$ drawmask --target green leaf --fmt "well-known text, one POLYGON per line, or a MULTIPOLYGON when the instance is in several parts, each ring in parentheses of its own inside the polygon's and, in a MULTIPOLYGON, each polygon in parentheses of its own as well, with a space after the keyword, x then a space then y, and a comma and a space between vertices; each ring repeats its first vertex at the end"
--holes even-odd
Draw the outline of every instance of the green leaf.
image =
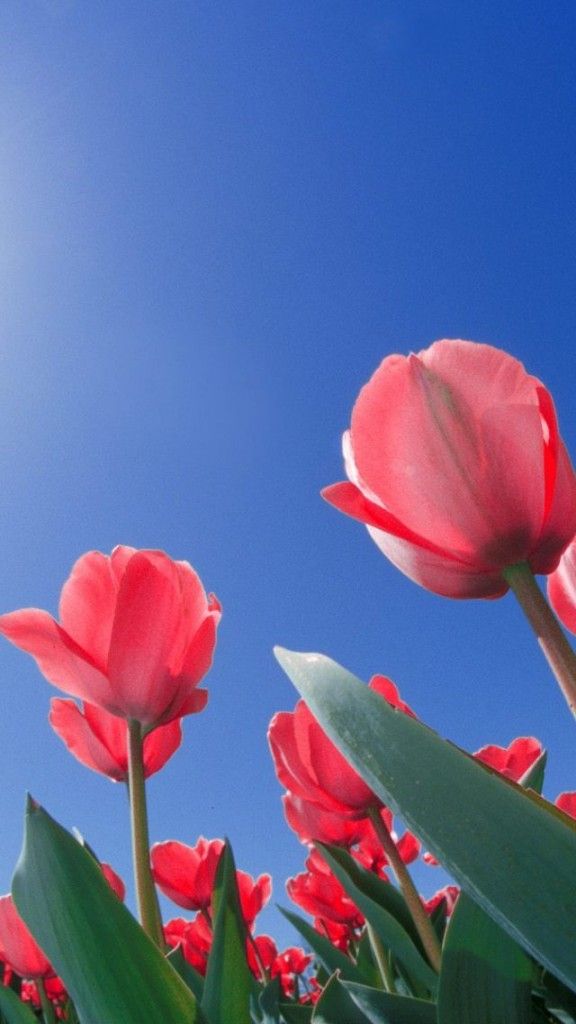
POLYGON ((37 1018, 30 1008, 30 1007, 23 1003, 17 995, 8 987, 0 986, 0 1013, 7 1024, 38 1024, 37 1018))
POLYGON ((340 850, 334 855, 333 848, 317 843, 318 847, 331 870, 343 886, 347 893, 366 919, 373 927, 386 949, 391 950, 392 954, 405 965, 409 972, 419 978, 430 992, 435 992, 438 982, 438 976, 424 959, 405 930, 395 917, 366 894, 362 886, 363 879, 357 864, 352 857, 344 858, 340 850))
POLYGON ((348 994, 335 974, 328 982, 314 1009, 312 1016, 312 1024, 369 1024, 369 1021, 348 994))
MULTIPOLYGON (((438 998, 438 1024, 529 1024, 532 1020, 532 962, 520 946, 465 893, 461 893, 447 929, 443 948, 442 967, 438 998)), ((521 780, 521 785, 540 791, 543 785, 546 756, 544 752, 521 780)))
POLYGON ((286 1004, 282 1003, 280 1008, 282 1017, 283 1024, 310 1024, 312 1019, 313 1007, 308 1005, 286 1004))
POLYGON ((334 661, 318 654, 307 655, 278 650, 277 658, 325 731, 377 795, 397 812, 477 903, 536 958, 576 991, 576 886, 576 825, 532 791, 526 791, 489 770, 416 720, 396 710, 334 661))
POLYGON ((438 1001, 438 1024, 530 1024, 532 964, 521 947, 464 893, 461 893, 447 930, 444 943, 438 1001))
POLYGON ((258 1024, 280 1024, 280 1010, 279 1006, 280 994, 280 983, 279 978, 274 978, 264 986, 264 988, 259 989, 257 1003, 258 1001, 258 1024))
POLYGON ((66 831, 30 798, 27 807, 24 845, 13 877, 12 892, 18 910, 69 991, 83 1024, 142 1024, 142 1013, 145 1006, 146 1024, 200 1024, 203 1020, 193 995, 110 888, 93 857, 66 831))
POLYGON ((252 976, 246 960, 246 926, 242 916, 236 879, 236 871, 232 851, 227 841, 219 858, 213 895, 214 917, 213 940, 209 956, 202 1000, 202 1009, 211 1024, 250 1024, 250 998, 252 986, 252 976))
POLYGON ((281 912, 296 929, 316 955, 329 974, 339 970, 342 977, 348 980, 362 982, 365 978, 353 961, 337 948, 325 937, 321 935, 307 922, 298 915, 279 907, 281 912))
POLYGON ((436 1024, 436 1004, 422 1000, 395 995, 352 983, 344 982, 343 986, 358 1007, 362 1010, 370 1024, 436 1024))

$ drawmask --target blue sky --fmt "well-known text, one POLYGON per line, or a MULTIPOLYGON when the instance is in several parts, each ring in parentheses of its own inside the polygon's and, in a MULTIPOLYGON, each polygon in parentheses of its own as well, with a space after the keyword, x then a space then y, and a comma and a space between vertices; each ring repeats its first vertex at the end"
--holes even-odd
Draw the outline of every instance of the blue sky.
MULTIPOLYGON (((575 332, 574 63, 576 12, 573 3, 370 0, 193 0, 92 0, 23 0, 0 9, 0 281, 2 300, 0 363, 0 610, 32 605, 56 611, 59 588, 80 553, 121 543, 164 549, 191 562, 225 607, 206 712, 185 721, 186 745, 150 786, 153 839, 230 836, 240 867, 273 873, 276 900, 285 904, 284 879, 302 869, 304 852, 286 826, 264 734, 274 711, 294 707, 295 694, 270 654, 273 644, 328 653, 363 678, 385 672, 424 720, 467 749, 535 733, 550 748, 547 795, 576 787, 573 724, 514 600, 451 603, 420 590, 387 564, 362 528, 322 503, 318 490, 342 477, 340 439, 358 390, 386 354, 420 349, 441 336, 473 338, 507 348, 553 391, 567 445, 576 452, 573 357, 575 332)), ((7 890, 20 843, 25 788, 67 827, 78 826, 102 857, 130 879, 126 800, 120 788, 78 766, 46 725, 50 688, 29 658, 4 643, 0 652, 3 685, 0 889, 7 890)), ((272 909, 262 916, 262 927, 286 941, 289 928, 272 909)), ((430 868, 418 876, 429 895, 441 882, 430 868)))

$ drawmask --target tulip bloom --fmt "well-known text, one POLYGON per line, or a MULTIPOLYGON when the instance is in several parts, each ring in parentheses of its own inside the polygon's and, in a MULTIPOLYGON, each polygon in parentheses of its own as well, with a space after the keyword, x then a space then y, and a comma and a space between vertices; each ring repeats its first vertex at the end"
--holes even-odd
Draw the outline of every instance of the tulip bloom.
POLYGON ((312 850, 305 863, 307 871, 287 880, 286 885, 287 893, 294 902, 309 913, 317 917, 355 928, 363 926, 364 918, 339 881, 316 850, 312 850))
POLYGON ((16 909, 11 895, 0 896, 0 955, 22 978, 29 979, 43 978, 54 973, 52 966, 38 945, 16 909))
POLYGON ((342 511, 364 523, 379 548, 405 575, 432 592, 454 598, 502 596, 509 587, 501 572, 520 562, 527 562, 533 573, 551 574, 576 531, 576 478, 558 431, 552 397, 537 378, 530 376, 518 360, 491 346, 458 340, 441 340, 416 355, 387 357, 360 393, 353 410, 350 430, 344 436, 344 455, 349 482, 333 485, 323 492, 324 497, 342 511))
MULTIPOLYGON (((302 699, 297 703, 294 713, 280 712, 273 717, 269 730, 269 741, 278 779, 294 796, 345 818, 366 818, 372 808, 382 807, 382 803, 351 766, 326 735, 302 699)), ((382 676, 374 676, 368 685, 392 705, 405 713, 414 716, 412 710, 400 699, 397 689, 390 680, 382 676)))
POLYGON ((48 681, 73 696, 150 729, 204 709, 208 692, 196 688, 211 664, 221 608, 213 594, 207 597, 198 576, 187 562, 172 561, 164 552, 117 546, 109 557, 92 550, 77 561, 63 588, 60 601, 60 624, 44 611, 32 608, 0 616, 0 630, 10 641, 33 656, 48 681))
MULTIPOLYGON (((128 726, 125 720, 91 704, 85 703, 80 708, 73 700, 52 698, 49 719, 51 726, 73 755, 85 766, 116 781, 123 782, 128 779, 128 726)), ((175 719, 165 725, 154 729, 146 735, 143 741, 143 756, 144 774, 146 778, 159 771, 180 745, 182 738, 181 719, 175 719)))
POLYGON ((487 745, 473 754, 474 758, 490 766, 504 776, 516 782, 520 781, 543 753, 542 743, 533 737, 521 737, 511 742, 508 747, 502 747, 495 745, 487 745))

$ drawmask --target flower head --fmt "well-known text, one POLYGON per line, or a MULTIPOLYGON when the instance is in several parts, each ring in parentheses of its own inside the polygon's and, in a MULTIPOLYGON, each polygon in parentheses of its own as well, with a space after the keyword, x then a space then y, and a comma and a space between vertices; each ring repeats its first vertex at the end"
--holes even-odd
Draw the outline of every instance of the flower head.
POLYGON ((59 624, 45 611, 29 608, 0 616, 0 631, 17 646, 31 654, 48 681, 66 692, 119 717, 137 721, 149 729, 204 709, 208 692, 196 688, 211 665, 221 608, 213 594, 207 597, 198 576, 187 562, 176 562, 163 552, 117 546, 109 557, 93 550, 78 559, 61 592, 59 624))
POLYGON ((387 357, 361 392, 353 409, 351 428, 344 436, 344 455, 349 482, 336 484, 323 491, 324 497, 342 511, 363 522, 380 549, 405 574, 428 590, 450 597, 499 597, 508 589, 502 570, 526 560, 534 573, 551 573, 576 530, 576 478, 559 435, 552 398, 539 380, 529 375, 520 362, 495 347, 458 340, 441 340, 416 355, 387 357))

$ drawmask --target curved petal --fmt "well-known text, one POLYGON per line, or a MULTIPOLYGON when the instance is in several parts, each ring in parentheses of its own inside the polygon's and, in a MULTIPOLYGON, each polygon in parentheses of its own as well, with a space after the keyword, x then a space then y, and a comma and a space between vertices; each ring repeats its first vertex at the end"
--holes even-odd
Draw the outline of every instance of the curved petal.
POLYGON ((554 491, 548 517, 529 560, 533 572, 537 574, 548 574, 554 571, 559 563, 559 553, 569 545, 576 532, 576 477, 564 444, 560 442, 558 446, 554 491))
POLYGON ((173 647, 180 627, 180 587, 175 564, 164 553, 144 551, 133 555, 127 564, 120 583, 108 661, 108 674, 116 698, 118 713, 146 724, 154 724, 161 720, 173 696, 166 686, 173 647))
POLYGON ((145 736, 143 747, 143 754, 145 777, 149 777, 161 769, 180 746, 182 741, 182 725, 180 719, 175 719, 165 725, 161 725, 145 736))
POLYGON ((0 896, 0 950, 4 959, 8 960, 13 969, 23 978, 40 978, 54 973, 50 963, 32 936, 26 925, 16 910, 12 897, 8 895, 0 896))
POLYGON ((92 661, 89 654, 79 647, 47 612, 32 608, 17 611, 0 616, 0 633, 18 647, 33 656, 43 674, 49 682, 68 693, 83 700, 106 705, 115 701, 107 678, 92 661))
POLYGON ((368 532, 379 548, 398 569, 419 585, 442 596, 461 599, 474 597, 495 598, 503 595, 509 588, 498 570, 479 571, 450 558, 437 556, 431 552, 369 526, 368 532))
MULTIPOLYGON (((85 766, 116 781, 125 781, 127 774, 126 740, 124 740, 123 757, 117 758, 92 730, 87 720, 73 700, 54 698, 51 702, 49 721, 51 726, 73 755, 85 766)), ((126 723, 123 719, 118 720, 126 733, 126 723)))
POLYGON ((62 588, 59 607, 59 616, 62 627, 84 650, 89 652, 94 662, 105 672, 106 668, 118 589, 118 582, 111 569, 110 558, 97 551, 92 551, 85 554, 75 562, 69 577, 62 588))

